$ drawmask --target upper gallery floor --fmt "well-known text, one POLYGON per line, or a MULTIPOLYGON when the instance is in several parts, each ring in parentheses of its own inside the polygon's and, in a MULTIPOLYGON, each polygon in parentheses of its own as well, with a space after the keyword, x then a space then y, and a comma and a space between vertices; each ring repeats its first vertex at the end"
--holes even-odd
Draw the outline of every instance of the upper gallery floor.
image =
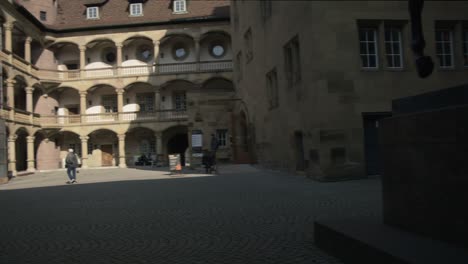
POLYGON ((196 72, 207 72, 232 71, 232 62, 231 41, 228 20, 212 22, 207 19, 199 19, 201 23, 177 23, 131 28, 115 26, 111 28, 89 29, 82 29, 78 31, 57 34, 48 32, 36 25, 32 25, 34 18, 22 19, 22 14, 10 7, 0 11, 0 21, 2 38, 0 58, 6 65, 14 67, 33 78, 44 81, 60 82, 87 79, 106 78, 132 76, 147 76, 157 74, 176 74, 196 72))

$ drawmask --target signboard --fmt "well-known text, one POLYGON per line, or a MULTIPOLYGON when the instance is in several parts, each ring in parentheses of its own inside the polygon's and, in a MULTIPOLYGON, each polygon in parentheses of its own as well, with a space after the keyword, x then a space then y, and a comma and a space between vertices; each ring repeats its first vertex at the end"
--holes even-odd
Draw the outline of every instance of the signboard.
POLYGON ((181 169, 181 165, 180 154, 174 154, 172 155, 168 155, 169 159, 170 172, 171 171, 180 171, 181 169))
POLYGON ((201 130, 192 130, 192 136, 191 134, 192 140, 192 153, 201 153, 203 144, 202 139, 203 135, 201 130))

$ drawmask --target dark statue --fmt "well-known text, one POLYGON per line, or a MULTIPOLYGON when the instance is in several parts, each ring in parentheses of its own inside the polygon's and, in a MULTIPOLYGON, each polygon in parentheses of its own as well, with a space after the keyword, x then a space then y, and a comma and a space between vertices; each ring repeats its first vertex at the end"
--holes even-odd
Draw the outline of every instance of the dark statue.
POLYGON ((421 16, 424 4, 424 0, 409 0, 409 11, 411 20, 412 38, 412 45, 411 43, 412 50, 415 56, 415 61, 418 74, 421 78, 425 78, 432 74, 434 68, 434 64, 430 56, 424 56, 424 50, 426 45, 423 33, 421 16))

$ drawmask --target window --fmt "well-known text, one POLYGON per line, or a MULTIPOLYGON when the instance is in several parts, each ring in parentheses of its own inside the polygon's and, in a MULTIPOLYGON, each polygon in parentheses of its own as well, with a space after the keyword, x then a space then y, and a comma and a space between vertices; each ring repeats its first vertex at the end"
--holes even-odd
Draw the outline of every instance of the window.
POLYGON ((219 143, 219 147, 226 147, 227 143, 227 129, 220 129, 216 130, 216 135, 219 143))
POLYGON ((265 21, 266 20, 270 17, 271 17, 272 9, 272 0, 263 0, 258 2, 260 2, 260 3, 262 19, 265 21))
POLYGON ((106 95, 102 96, 102 106, 104 107, 105 113, 113 113, 118 112, 117 105, 117 96, 113 95, 106 95))
POLYGON ((285 72, 289 88, 299 83, 301 79, 300 54, 300 50, 298 37, 297 36, 292 39, 284 46, 285 66, 285 72))
POLYGON ((236 66, 237 78, 238 80, 242 79, 242 53, 243 52, 239 51, 236 57, 236 60, 237 62, 235 66, 236 66))
POLYGON ((176 43, 173 48, 173 51, 172 51, 174 59, 177 60, 183 60, 187 58, 189 54, 189 51, 187 47, 184 43, 176 43))
POLYGON ((94 6, 95 7, 87 7, 87 19, 98 19, 99 17, 99 11, 98 7, 94 6))
POLYGON ((374 28, 359 28, 359 34, 360 50, 361 64, 362 68, 378 68, 377 44, 377 30, 374 28))
POLYGON ((454 66, 453 51, 453 31, 450 29, 436 29, 436 53, 438 60, 440 69, 441 68, 450 68, 454 66))
POLYGON ((252 33, 250 28, 249 28, 244 35, 244 42, 246 53, 246 62, 249 63, 253 58, 253 52, 252 33))
POLYGON ((391 27, 385 27, 385 46, 387 61, 387 68, 403 68, 402 61, 402 45, 401 32, 401 28, 393 26, 391 27))
POLYGON ((464 66, 467 67, 468 67, 468 28, 464 28, 463 31, 463 47, 464 53, 463 51, 464 61, 464 66))
POLYGON ((184 92, 178 92, 174 93, 174 101, 175 109, 178 110, 186 110, 186 93, 184 92))
POLYGON ((173 5, 173 12, 176 13, 183 13, 187 12, 186 7, 186 0, 174 0, 173 5))
POLYGON ((92 155, 93 149, 94 149, 93 146, 92 142, 89 140, 88 139, 87 145, 87 149, 88 155, 92 155))
POLYGON ((143 112, 154 111, 154 94, 152 93, 139 93, 141 94, 137 94, 137 102, 140 107, 140 112, 143 112))
POLYGON ((269 101, 269 108, 272 109, 278 107, 279 103, 278 91, 277 80, 277 74, 276 69, 272 69, 266 76, 267 96, 267 97, 269 101))
POLYGON ((152 153, 156 153, 156 142, 155 140, 151 140, 150 143, 149 148, 150 146, 150 152, 152 153))
POLYGON ((47 12, 43 11, 40 11, 40 20, 42 21, 46 21, 47 19, 47 12))
POLYGON ((147 62, 151 61, 153 58, 154 48, 149 45, 140 45, 137 51, 137 58, 142 61, 147 62))
POLYGON ((81 153, 82 155, 81 148, 81 144, 69 144, 69 149, 73 149, 75 154, 79 155, 77 156, 81 158, 82 157, 81 153))
POLYGON ((209 51, 212 57, 217 58, 221 58, 225 55, 226 49, 224 43, 217 41, 218 42, 213 42, 210 46, 210 47, 209 51))
POLYGON ((142 3, 134 3, 130 4, 130 15, 133 16, 142 16, 143 14, 143 7, 142 3))

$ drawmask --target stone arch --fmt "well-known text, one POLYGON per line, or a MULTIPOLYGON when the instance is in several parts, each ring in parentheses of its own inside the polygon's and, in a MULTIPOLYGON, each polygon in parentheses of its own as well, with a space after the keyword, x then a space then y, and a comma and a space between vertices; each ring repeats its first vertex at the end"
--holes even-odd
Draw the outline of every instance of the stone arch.
POLYGON ((226 78, 222 77, 213 77, 204 81, 201 86, 202 89, 218 91, 228 91, 233 92, 235 91, 233 82, 230 80, 226 78))
POLYGON ((189 80, 177 78, 178 79, 173 79, 169 80, 159 86, 162 88, 167 88, 169 86, 179 83, 183 83, 187 85, 191 85, 196 86, 197 84, 189 80))
POLYGON ((160 45, 163 45, 164 43, 172 38, 186 38, 192 40, 190 41, 195 41, 195 38, 191 35, 186 33, 176 32, 172 32, 165 35, 165 36, 160 39, 160 45))
POLYGON ((115 46, 116 41, 111 38, 107 37, 96 37, 86 42, 84 45, 87 47, 94 42, 110 42, 114 44, 115 46))
POLYGON ((84 134, 87 136, 88 136, 92 133, 100 131, 100 130, 105 131, 107 130, 108 131, 115 133, 115 135, 119 135, 120 134, 118 130, 112 127, 105 127, 107 128, 98 127, 96 128, 93 128, 89 130, 88 131, 88 132, 84 134))
POLYGON ((175 125, 170 127, 169 127, 162 131, 162 148, 165 158, 169 154, 173 154, 177 153, 181 155, 181 161, 182 165, 185 165, 185 151, 189 148, 188 133, 188 127, 183 125, 175 125))
POLYGON ((156 134, 154 129, 148 126, 138 125, 139 126, 132 127, 127 130, 125 140, 125 146, 126 160, 127 164, 132 165, 136 165, 135 162, 137 162, 139 157, 143 155, 149 159, 156 160, 157 150, 156 144, 157 144, 156 134))
POLYGON ((88 167, 112 166, 116 166, 119 162, 118 158, 119 156, 119 142, 118 137, 119 133, 111 127, 101 128, 103 127, 90 130, 87 134, 88 140, 88 149, 91 144, 92 148, 91 152, 88 151, 88 167))
POLYGON ((136 33, 131 35, 123 40, 122 43, 123 44, 127 41, 133 39, 135 39, 140 38, 149 40, 153 42, 153 41, 152 37, 144 33, 140 32, 138 33, 136 33))
POLYGON ((230 41, 231 37, 231 34, 226 31, 218 29, 219 30, 210 30, 206 32, 203 33, 200 37, 200 41, 202 41, 207 37, 211 35, 220 35, 229 39, 230 41))

